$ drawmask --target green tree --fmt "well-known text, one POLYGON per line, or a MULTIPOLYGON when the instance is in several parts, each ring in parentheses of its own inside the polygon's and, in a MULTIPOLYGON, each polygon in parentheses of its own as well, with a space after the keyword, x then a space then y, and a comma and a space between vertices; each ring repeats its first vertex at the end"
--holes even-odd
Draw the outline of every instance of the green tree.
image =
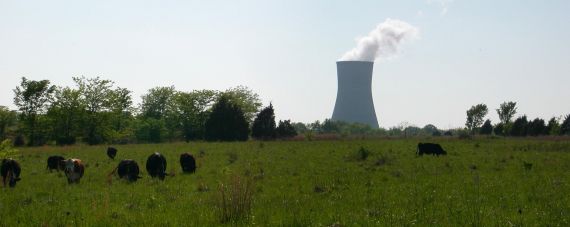
POLYGON ((569 114, 565 116, 565 118, 560 126, 560 134, 563 135, 570 135, 570 114, 569 114))
POLYGON ((262 104, 259 98, 259 95, 252 90, 245 86, 238 86, 233 88, 228 89, 225 91, 220 93, 219 95, 223 95, 227 97, 230 101, 240 107, 244 114, 248 122, 248 123, 252 121, 256 114, 259 110, 261 108, 262 104))
POLYGON ((141 113, 142 120, 154 126, 149 128, 143 127, 138 129, 152 129, 152 132, 145 133, 141 132, 139 133, 152 135, 151 142, 160 142, 167 139, 172 141, 176 136, 180 125, 178 119, 176 119, 173 100, 176 94, 174 86, 168 87, 156 87, 148 90, 147 94, 142 96, 141 113), (161 123, 147 120, 152 119, 157 121, 161 121, 161 123), (166 127, 161 129, 155 127, 166 127))
POLYGON ((523 115, 515 120, 512 126, 511 133, 512 136, 526 136, 527 134, 528 122, 527 117, 523 115))
POLYGON ((118 87, 110 92, 109 97, 109 103, 111 131, 111 136, 110 142, 115 143, 120 143, 124 144, 132 141, 134 135, 132 123, 134 122, 134 115, 135 109, 133 106, 132 96, 132 92, 125 88, 118 87))
POLYGON ((24 127, 24 132, 28 138, 28 145, 41 145, 46 142, 46 137, 43 123, 45 122, 42 116, 46 111, 48 105, 52 99, 52 95, 55 90, 55 86, 50 86, 50 80, 43 80, 39 81, 29 80, 23 77, 19 87, 18 85, 13 91, 15 92, 14 103, 19 109, 22 123, 24 127))
POLYGON ((241 110, 240 106, 232 102, 230 98, 226 95, 221 95, 212 108, 211 112, 208 119, 205 124, 205 139, 209 141, 245 141, 248 139, 249 131, 249 126, 243 111, 241 110))
POLYGON ((499 123, 495 125, 494 130, 495 135, 505 136, 503 135, 505 135, 504 131, 505 133, 504 127, 506 126, 502 123, 499 123))
POLYGON ((276 129, 276 133, 278 138, 289 138, 297 136, 297 132, 294 126, 292 125, 290 120, 280 121, 282 120, 280 120, 276 129))
POLYGON ((8 136, 8 132, 9 128, 15 125, 17 119, 17 115, 15 111, 12 111, 8 109, 8 108, 4 106, 0 106, 0 141, 4 141, 8 136))
POLYGON ((482 126, 480 130, 480 134, 485 135, 491 135, 493 131, 493 127, 490 120, 488 119, 487 119, 482 126))
POLYGON ((111 127, 110 122, 110 118, 108 113, 110 109, 110 97, 112 93, 112 87, 114 83, 110 80, 104 80, 99 77, 91 78, 87 78, 83 77, 73 77, 73 79, 79 89, 85 110, 85 116, 83 125, 84 131, 84 139, 88 144, 93 145, 102 143, 108 140, 109 135, 109 131, 111 127))
POLYGON ((478 104, 474 106, 473 106, 466 112, 467 116, 466 126, 469 131, 473 134, 474 134, 476 130, 483 122, 483 118, 487 115, 488 111, 487 105, 483 104, 478 104))
POLYGON ((85 110, 84 104, 81 99, 81 94, 79 90, 73 89, 66 87, 64 88, 60 87, 55 90, 54 99, 49 108, 47 115, 50 120, 52 138, 55 139, 57 145, 68 145, 76 143, 76 138, 81 131, 81 120, 85 110))
POLYGON ((276 127, 274 110, 271 102, 270 105, 261 110, 257 115, 253 122, 252 127, 252 136, 256 139, 266 140, 270 140, 275 139, 276 135, 276 127))
POLYGON ((560 133, 560 125, 558 121, 555 117, 552 117, 549 121, 547 126, 547 130, 549 135, 559 135, 560 133))
POLYGON ((303 134, 309 130, 309 127, 305 124, 301 122, 295 122, 297 123, 292 123, 293 127, 294 127, 296 132, 300 134, 303 134))
POLYGON ((495 134, 500 135, 506 135, 510 134, 510 130, 512 126, 512 121, 511 121, 513 117, 517 112, 516 102, 508 101, 510 102, 503 102, 496 111, 499 117, 500 122, 502 125, 500 134, 495 133, 495 134))
POLYGON ((546 135, 548 132, 548 130, 544 120, 539 118, 537 118, 532 121, 528 123, 527 134, 531 136, 533 136, 546 135))
POLYGON ((204 138, 204 127, 209 114, 209 109, 216 99, 217 92, 212 90, 196 90, 191 92, 177 92, 173 99, 174 105, 174 110, 175 118, 178 119, 183 136, 187 142, 191 140, 204 138))
POLYGON ((438 128, 432 124, 426 124, 422 129, 423 133, 427 135, 432 135, 436 136, 441 134, 438 128))
POLYGON ((334 121, 330 119, 325 119, 320 127, 320 132, 323 133, 340 133, 341 131, 340 122, 334 121))
POLYGON ((499 116, 500 122, 504 124, 510 123, 513 117, 517 112, 516 102, 509 101, 511 102, 505 102, 501 104, 500 105, 498 109, 496 109, 497 113, 499 116))

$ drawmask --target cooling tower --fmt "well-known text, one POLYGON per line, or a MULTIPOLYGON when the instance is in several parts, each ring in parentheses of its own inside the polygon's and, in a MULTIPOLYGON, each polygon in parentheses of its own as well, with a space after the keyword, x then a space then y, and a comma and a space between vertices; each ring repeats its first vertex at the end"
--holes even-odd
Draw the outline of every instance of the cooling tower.
POLYGON ((363 61, 338 61, 337 66, 338 88, 336 102, 331 120, 355 123, 363 123, 375 128, 379 127, 373 102, 371 87, 373 68, 373 62, 363 61))

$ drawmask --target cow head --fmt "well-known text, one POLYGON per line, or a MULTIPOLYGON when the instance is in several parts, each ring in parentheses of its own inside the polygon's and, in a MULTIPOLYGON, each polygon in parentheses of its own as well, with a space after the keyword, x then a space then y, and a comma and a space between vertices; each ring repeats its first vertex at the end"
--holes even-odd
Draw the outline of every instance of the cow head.
POLYGON ((69 160, 65 160, 61 161, 61 165, 64 167, 64 171, 67 173, 71 173, 75 172, 75 164, 73 160, 71 159, 67 159, 69 160))
POLYGON ((8 173, 7 177, 9 182, 9 187, 15 187, 17 182, 21 180, 19 177, 15 176, 12 170, 11 169, 8 173))

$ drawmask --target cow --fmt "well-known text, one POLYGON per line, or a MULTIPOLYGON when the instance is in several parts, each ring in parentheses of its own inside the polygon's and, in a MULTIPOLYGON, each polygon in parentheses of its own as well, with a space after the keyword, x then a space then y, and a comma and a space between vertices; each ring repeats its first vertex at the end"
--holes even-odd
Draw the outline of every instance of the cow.
POLYGON ((116 172, 119 176, 119 178, 124 179, 125 179, 130 182, 134 182, 141 178, 139 175, 139 167, 136 161, 129 159, 125 159, 127 160, 121 160, 118 165, 112 173, 113 174, 116 172))
POLYGON ((424 154, 428 154, 440 156, 438 155, 447 155, 447 153, 439 144, 429 143, 418 143, 417 150, 417 155, 421 156, 424 154))
POLYGON ((49 156, 47 160, 47 168, 51 173, 54 169, 58 171, 60 170, 64 170, 64 166, 62 163, 63 160, 65 160, 65 158, 61 156, 57 155, 53 155, 55 156, 49 156))
POLYGON ((21 171, 21 169, 19 164, 16 160, 10 159, 2 159, 1 168, 0 166, 0 171, 3 181, 3 186, 6 187, 7 182, 9 186, 10 187, 15 187, 16 183, 22 179, 19 178, 21 171))
POLYGON ((161 154, 157 152, 155 152, 149 156, 146 163, 146 167, 147 171, 152 178, 157 177, 161 180, 165 180, 164 179, 166 175, 166 171, 167 163, 165 157, 161 154))
POLYGON ((115 157, 117 153, 117 149, 113 147, 108 147, 107 149, 107 153, 108 157, 114 160, 115 157))
POLYGON ((67 178, 69 184, 76 183, 80 183, 80 179, 83 177, 85 168, 81 160, 79 159, 67 159, 60 162, 64 165, 64 171, 67 178))
POLYGON ((191 154, 187 153, 183 153, 180 157, 180 164, 184 173, 194 173, 196 169, 196 163, 195 159, 191 154))

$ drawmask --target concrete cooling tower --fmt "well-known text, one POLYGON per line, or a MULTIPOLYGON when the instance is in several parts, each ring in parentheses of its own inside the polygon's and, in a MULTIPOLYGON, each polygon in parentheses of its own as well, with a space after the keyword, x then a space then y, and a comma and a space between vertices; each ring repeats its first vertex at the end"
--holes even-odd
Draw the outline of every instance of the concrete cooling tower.
POLYGON ((371 87, 373 68, 373 62, 365 61, 338 61, 337 66, 338 88, 336 102, 331 120, 366 124, 374 128, 378 128, 379 127, 376 115, 372 96, 371 87))

